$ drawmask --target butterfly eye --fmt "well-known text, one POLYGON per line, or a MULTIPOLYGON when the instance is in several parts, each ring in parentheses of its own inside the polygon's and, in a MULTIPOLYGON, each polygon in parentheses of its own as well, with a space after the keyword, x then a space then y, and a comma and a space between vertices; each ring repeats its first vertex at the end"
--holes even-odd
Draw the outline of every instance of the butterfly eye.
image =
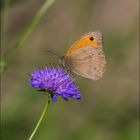
POLYGON ((90 41, 93 41, 95 39, 92 37, 90 37, 90 41))

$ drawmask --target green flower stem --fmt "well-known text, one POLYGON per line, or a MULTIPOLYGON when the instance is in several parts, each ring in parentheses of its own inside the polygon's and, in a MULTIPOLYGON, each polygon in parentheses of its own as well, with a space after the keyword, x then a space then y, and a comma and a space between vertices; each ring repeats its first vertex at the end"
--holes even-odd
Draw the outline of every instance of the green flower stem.
POLYGON ((32 140, 32 139, 37 131, 44 117, 48 110, 49 102, 50 104, 50 99, 48 97, 48 101, 47 101, 42 113, 38 121, 38 122, 35 127, 31 135, 30 134, 30 138, 27 140, 32 140))
MULTIPOLYGON (((21 34, 17 39, 13 45, 12 49, 8 50, 5 55, 4 60, 3 58, 2 63, 5 63, 7 65, 11 62, 17 51, 17 49, 21 47, 25 43, 29 36, 38 24, 41 19, 46 13, 47 10, 51 7, 55 0, 46 0, 36 15, 33 19, 31 23, 21 34)), ((2 68, 3 70, 4 72, 4 68, 2 68)))

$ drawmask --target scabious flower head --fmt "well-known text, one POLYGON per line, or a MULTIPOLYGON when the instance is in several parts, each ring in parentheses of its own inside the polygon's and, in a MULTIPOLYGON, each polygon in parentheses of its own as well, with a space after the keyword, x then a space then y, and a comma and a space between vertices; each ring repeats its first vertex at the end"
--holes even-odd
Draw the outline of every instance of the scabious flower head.
POLYGON ((67 100, 69 98, 81 99, 81 98, 80 94, 78 90, 78 86, 74 83, 74 78, 72 77, 66 72, 61 68, 59 67, 47 67, 44 69, 40 69, 40 68, 35 70, 32 74, 29 74, 29 80, 30 84, 32 87, 40 89, 42 91, 48 91, 51 96, 53 101, 56 101, 58 96, 61 96, 62 98, 67 100))

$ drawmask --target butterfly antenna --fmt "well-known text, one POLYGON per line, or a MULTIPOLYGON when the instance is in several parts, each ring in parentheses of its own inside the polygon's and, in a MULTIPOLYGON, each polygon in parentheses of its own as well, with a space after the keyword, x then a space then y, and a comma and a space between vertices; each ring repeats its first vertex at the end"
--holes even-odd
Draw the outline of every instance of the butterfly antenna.
POLYGON ((52 54, 58 57, 59 58, 61 57, 56 53, 49 50, 45 50, 45 52, 52 54))

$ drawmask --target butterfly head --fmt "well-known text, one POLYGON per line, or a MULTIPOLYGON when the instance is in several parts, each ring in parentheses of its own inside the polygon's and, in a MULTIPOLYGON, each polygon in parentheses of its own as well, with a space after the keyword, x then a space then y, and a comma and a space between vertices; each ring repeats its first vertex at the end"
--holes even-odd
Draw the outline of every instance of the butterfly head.
POLYGON ((70 61, 67 57, 61 56, 63 57, 59 57, 58 64, 59 62, 59 66, 63 68, 63 69, 70 70, 70 61))
POLYGON ((65 67, 65 61, 63 56, 61 57, 59 57, 58 62, 59 66, 63 68, 65 67))

